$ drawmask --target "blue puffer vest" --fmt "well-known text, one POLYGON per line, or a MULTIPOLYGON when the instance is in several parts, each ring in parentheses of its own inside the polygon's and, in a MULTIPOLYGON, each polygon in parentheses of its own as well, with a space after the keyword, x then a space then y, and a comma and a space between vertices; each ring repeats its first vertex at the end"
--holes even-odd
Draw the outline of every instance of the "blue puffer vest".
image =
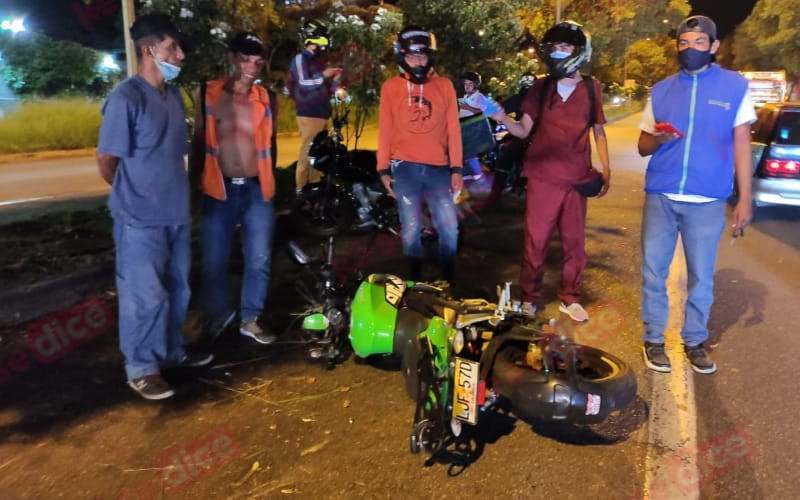
POLYGON ((747 80, 739 74, 713 65, 707 70, 695 76, 680 72, 656 84, 651 93, 653 111, 656 123, 670 122, 685 135, 681 138, 661 145, 655 152, 647 166, 645 189, 647 193, 666 193, 700 195, 715 198, 727 198, 732 192, 734 169, 733 134, 737 112, 748 87, 747 80))

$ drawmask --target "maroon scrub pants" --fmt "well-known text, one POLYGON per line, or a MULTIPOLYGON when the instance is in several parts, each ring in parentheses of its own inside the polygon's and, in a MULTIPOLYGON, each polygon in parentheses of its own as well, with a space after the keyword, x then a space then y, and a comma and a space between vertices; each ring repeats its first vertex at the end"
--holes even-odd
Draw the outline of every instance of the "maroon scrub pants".
POLYGON ((582 274, 586 264, 585 244, 585 228, 587 200, 569 186, 550 183, 529 177, 527 184, 527 200, 526 204, 524 249, 520 279, 524 301, 536 304, 543 301, 542 288, 545 260, 550 240, 556 227, 559 231, 563 250, 561 286, 558 290, 558 298, 566 304, 578 302, 580 298, 579 287, 582 274))

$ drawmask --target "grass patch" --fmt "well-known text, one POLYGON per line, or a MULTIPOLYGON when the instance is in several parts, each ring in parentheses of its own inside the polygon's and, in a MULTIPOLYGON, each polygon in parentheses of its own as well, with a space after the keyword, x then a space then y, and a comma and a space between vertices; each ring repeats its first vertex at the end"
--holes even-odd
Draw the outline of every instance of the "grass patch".
POLYGON ((0 154, 35 152, 51 150, 64 150, 88 148, 96 146, 99 128, 101 123, 100 101, 77 98, 25 101, 14 110, 0 120, 0 137, 4 137, 0 145, 0 154))

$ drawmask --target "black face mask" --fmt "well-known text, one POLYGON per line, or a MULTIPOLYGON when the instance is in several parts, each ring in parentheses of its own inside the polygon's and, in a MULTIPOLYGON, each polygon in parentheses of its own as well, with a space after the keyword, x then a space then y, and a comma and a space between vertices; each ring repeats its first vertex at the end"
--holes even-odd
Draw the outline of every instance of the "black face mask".
POLYGON ((711 62, 712 56, 711 51, 702 51, 692 48, 688 48, 678 52, 678 59, 681 66, 688 71, 696 71, 707 65, 711 62))

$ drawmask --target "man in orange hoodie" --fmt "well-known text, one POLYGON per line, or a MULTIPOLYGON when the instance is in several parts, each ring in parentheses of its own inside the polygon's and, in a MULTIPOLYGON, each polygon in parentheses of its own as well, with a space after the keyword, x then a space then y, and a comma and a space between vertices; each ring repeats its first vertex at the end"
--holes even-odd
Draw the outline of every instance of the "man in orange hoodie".
POLYGON ((422 280, 422 259, 421 226, 423 201, 427 203, 439 239, 440 279, 453 281, 458 235, 458 221, 453 197, 462 189, 462 147, 456 93, 450 80, 436 75, 433 68, 436 45, 434 34, 418 27, 407 27, 398 34, 394 49, 401 75, 388 79, 381 88, 377 169, 389 194, 397 199, 402 228, 401 233, 404 254, 408 263, 410 280, 422 280))

